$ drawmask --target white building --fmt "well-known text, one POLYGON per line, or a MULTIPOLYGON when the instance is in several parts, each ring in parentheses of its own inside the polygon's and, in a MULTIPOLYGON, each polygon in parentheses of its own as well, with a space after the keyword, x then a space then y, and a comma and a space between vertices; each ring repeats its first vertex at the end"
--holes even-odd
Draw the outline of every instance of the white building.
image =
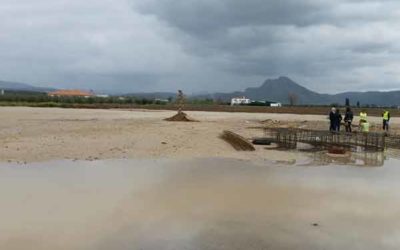
POLYGON ((280 103, 270 103, 270 107, 282 107, 282 104, 280 103))
POLYGON ((157 103, 168 103, 171 102, 167 99, 155 99, 153 100, 157 103))
POLYGON ((251 100, 246 98, 247 97, 242 96, 244 97, 236 97, 231 99, 231 106, 237 105, 250 104, 251 102, 251 100))

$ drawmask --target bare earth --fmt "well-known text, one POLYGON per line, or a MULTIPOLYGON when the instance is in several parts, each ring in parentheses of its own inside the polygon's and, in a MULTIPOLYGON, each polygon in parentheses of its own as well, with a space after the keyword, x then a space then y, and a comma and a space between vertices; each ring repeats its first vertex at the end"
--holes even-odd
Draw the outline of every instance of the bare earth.
MULTIPOLYGON (((228 144, 218 137, 223 130, 231 130, 249 138, 258 136, 262 136, 263 132, 252 127, 267 124, 308 128, 319 128, 324 129, 328 127, 328 122, 326 116, 281 114, 239 113, 205 112, 187 112, 190 116, 201 122, 193 123, 166 122, 162 119, 172 116, 176 113, 172 111, 125 110, 96 110, 41 108, 11 107, 0 108, 1 123, 0 128, 0 162, 38 162, 59 159, 94 160, 101 159, 132 158, 162 158, 183 159, 213 157, 224 157, 256 161, 273 160, 291 160, 292 155, 286 152, 282 153, 274 151, 260 150, 253 152, 237 152, 228 144)), ((393 118, 391 127, 398 129, 400 122, 400 118, 393 118)), ((381 121, 379 117, 369 119, 378 128, 381 121)))
MULTIPOLYGON (((0 216, 0 249, 11 250, 73 250, 181 249, 230 250, 234 249, 321 250, 351 249, 362 250, 398 250, 400 243, 400 191, 400 159, 387 157, 384 167, 302 166, 284 167, 288 164, 270 164, 269 160, 296 162, 302 154, 258 148, 255 152, 238 152, 218 137, 223 130, 231 130, 249 138, 263 135, 262 130, 253 128, 261 125, 321 129, 329 127, 325 116, 281 114, 198 112, 186 112, 199 122, 189 123, 169 122, 162 120, 175 114, 170 111, 53 109, 31 108, 0 108, 1 121, 0 126, 0 172, 0 196, 2 200, 0 216)), ((399 131, 400 117, 392 120, 393 129, 399 131)), ((369 119, 379 129, 380 117, 369 119)))

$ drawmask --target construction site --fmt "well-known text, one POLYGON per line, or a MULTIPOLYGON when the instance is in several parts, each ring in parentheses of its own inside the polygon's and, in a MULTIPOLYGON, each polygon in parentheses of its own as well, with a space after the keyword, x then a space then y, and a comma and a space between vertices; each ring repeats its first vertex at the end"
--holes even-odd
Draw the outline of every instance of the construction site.
MULTIPOLYGON (((269 146, 269 149, 278 148, 282 150, 293 150, 298 149, 298 144, 307 145, 315 151, 321 151, 326 150, 327 154, 325 158, 350 155, 355 152, 383 152, 389 150, 396 150, 400 149, 400 136, 396 135, 395 130, 390 133, 387 131, 382 131, 374 124, 370 132, 368 122, 368 132, 361 130, 361 121, 359 125, 350 124, 355 130, 351 132, 323 130, 314 125, 314 128, 307 128, 307 120, 302 121, 301 125, 294 123, 291 124, 287 122, 282 124, 280 120, 263 120, 261 126, 249 127, 251 129, 263 131, 263 137, 258 137, 246 138, 232 131, 225 130, 221 133, 220 138, 230 144, 236 151, 256 151, 255 145, 262 145, 269 146), (270 147, 273 143, 276 147, 270 147)), ((183 93, 180 89, 177 96, 177 114, 169 118, 164 119, 167 121, 180 122, 199 122, 183 112, 185 100, 183 93)), ((377 165, 382 165, 378 159, 377 165)), ((365 160, 370 163, 374 161, 365 160)))
POLYGON ((173 111, 24 108, 0 108, 0 115, 4 118, 0 126, 0 159, 1 163, 0 194, 4 201, 0 215, 0 249, 34 250, 69 249, 95 250, 100 249, 277 249, 284 245, 286 249, 349 249, 357 239, 357 247, 364 250, 397 249, 398 234, 386 234, 399 228, 398 215, 400 211, 398 139, 400 120, 394 116, 389 135, 380 130, 381 117, 370 117, 371 129, 369 133, 356 132, 350 133, 328 131, 329 123, 326 116, 286 114, 208 112, 195 112, 177 108, 173 111), (375 238, 389 239, 384 244, 375 238))

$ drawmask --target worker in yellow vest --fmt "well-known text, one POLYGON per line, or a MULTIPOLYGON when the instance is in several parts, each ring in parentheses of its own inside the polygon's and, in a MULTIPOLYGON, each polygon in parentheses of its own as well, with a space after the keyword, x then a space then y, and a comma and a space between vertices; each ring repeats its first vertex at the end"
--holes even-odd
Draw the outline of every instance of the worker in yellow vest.
POLYGON ((360 123, 365 122, 367 122, 367 114, 365 110, 362 110, 359 115, 360 119, 360 123))
POLYGON ((364 110, 362 110, 359 115, 360 119, 359 124, 360 130, 363 132, 369 132, 369 124, 367 120, 367 112, 364 110))
POLYGON ((390 112, 386 110, 382 113, 383 123, 383 130, 388 131, 389 131, 389 126, 390 116, 390 112))

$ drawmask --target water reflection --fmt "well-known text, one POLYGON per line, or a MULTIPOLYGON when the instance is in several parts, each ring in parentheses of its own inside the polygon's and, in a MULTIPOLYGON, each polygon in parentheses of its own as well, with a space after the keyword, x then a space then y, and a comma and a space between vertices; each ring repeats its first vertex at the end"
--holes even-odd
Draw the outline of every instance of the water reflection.
POLYGON ((330 165, 334 164, 345 165, 357 166, 376 167, 380 167, 384 166, 385 160, 387 160, 386 152, 370 152, 366 151, 362 152, 347 152, 342 155, 337 155, 331 154, 327 151, 320 151, 312 154, 312 161, 311 165, 330 165))
POLYGON ((341 165, 355 166, 378 167, 382 167, 388 159, 400 159, 400 150, 394 149, 387 149, 383 151, 370 150, 366 150, 361 147, 338 148, 345 153, 341 154, 330 153, 331 148, 321 147, 316 147, 306 144, 299 144, 295 151, 300 154, 304 154, 308 155, 308 161, 304 162, 297 162, 296 165, 306 166, 341 165))
POLYGON ((0 167, 0 196, 2 200, 0 216, 0 249, 11 250, 127 250, 136 249, 153 250, 164 249, 168 250, 183 249, 191 250, 204 249, 230 250, 235 249, 297 249, 301 250, 324 249, 328 250, 343 249, 358 249, 369 250, 382 249, 397 250, 400 243, 400 222, 398 218, 400 211, 400 177, 399 160, 388 159, 383 168, 310 167, 281 167, 267 164, 263 166, 254 165, 246 161, 223 159, 199 159, 184 161, 156 161, 152 160, 76 162, 60 162, 29 164, 25 166, 9 165, 0 167))

